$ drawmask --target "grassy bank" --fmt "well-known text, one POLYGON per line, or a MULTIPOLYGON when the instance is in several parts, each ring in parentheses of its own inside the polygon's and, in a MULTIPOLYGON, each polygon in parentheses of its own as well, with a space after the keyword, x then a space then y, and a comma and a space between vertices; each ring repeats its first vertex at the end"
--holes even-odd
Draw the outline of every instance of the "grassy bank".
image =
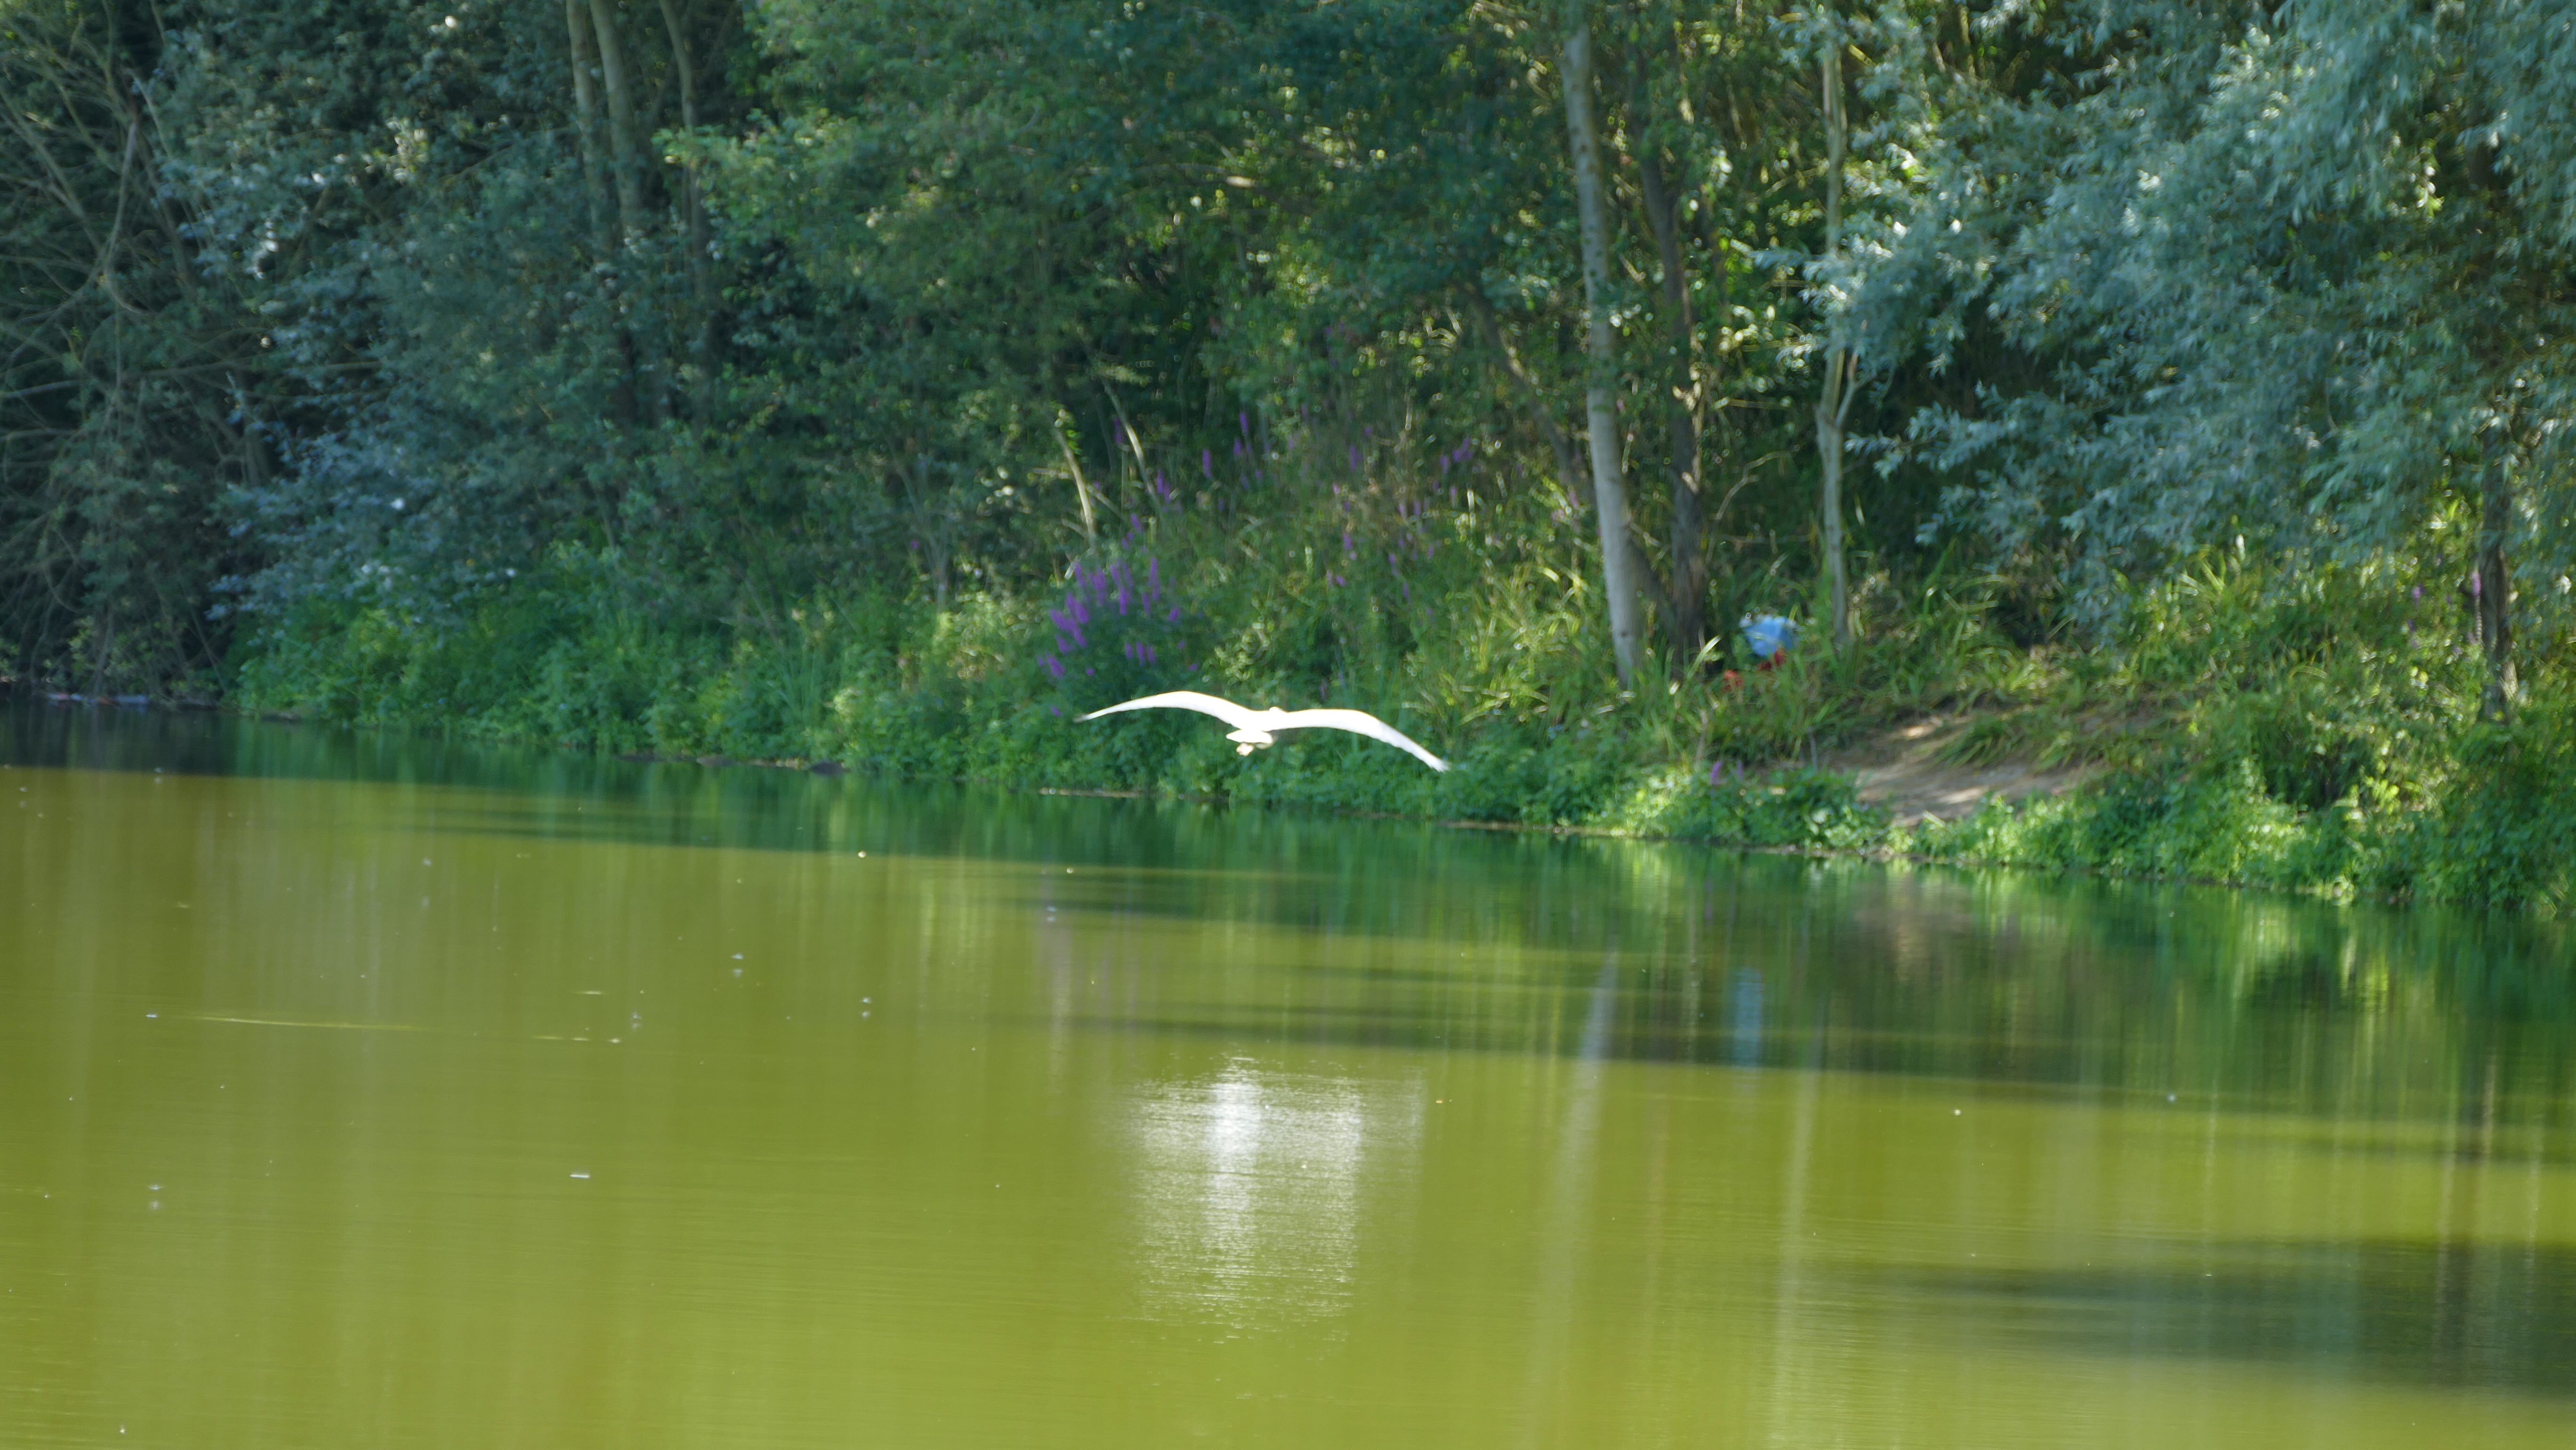
POLYGON ((1665 669, 1631 692, 1586 663, 1606 657, 1579 560, 1473 551, 1495 520, 1398 499, 1312 521, 1301 537, 1340 540, 1326 556, 1148 520, 1042 598, 963 594, 943 609, 915 594, 808 598, 764 610, 708 607, 742 591, 640 585, 641 570, 610 554, 561 552, 540 578, 441 620, 352 605, 315 606, 259 631, 235 669, 234 702, 247 709, 622 753, 797 762, 1033 788, 1132 790, 1432 819, 1594 829, 1764 847, 1895 852, 1942 861, 2213 881, 2322 894, 2561 908, 2576 887, 2576 732, 2565 696, 2542 688, 2504 725, 2477 722, 2478 668, 2452 604, 2393 567, 2273 579, 2251 561, 2219 556, 2135 601, 2113 638, 2089 646, 2013 640, 1994 580, 1936 574, 1905 584, 1876 573, 1861 591, 1862 642, 1846 655, 1805 648, 1777 671, 1722 656, 1684 680, 1665 669), (1850 776, 1812 765, 1834 748, 1937 710, 1966 720, 1945 749, 1963 769, 2004 760, 2094 767, 2084 787, 1952 820, 1897 820, 1863 802, 1850 776), (1078 713, 1138 693, 1188 684, 1258 703, 1349 703, 1385 715, 1456 762, 1447 775, 1355 738, 1310 735, 1244 758, 1198 717, 1154 714, 1076 725, 1078 713))

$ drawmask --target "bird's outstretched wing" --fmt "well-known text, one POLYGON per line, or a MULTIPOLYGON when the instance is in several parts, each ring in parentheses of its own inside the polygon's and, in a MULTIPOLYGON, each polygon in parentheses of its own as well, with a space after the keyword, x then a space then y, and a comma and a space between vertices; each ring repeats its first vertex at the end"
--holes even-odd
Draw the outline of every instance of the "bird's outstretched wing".
POLYGON ((1347 709, 1320 708, 1291 712, 1267 720, 1263 727, 1273 732, 1302 728, 1333 728, 1360 734, 1404 749, 1436 771, 1448 771, 1447 763, 1395 728, 1365 712, 1347 709))
POLYGON ((1112 714, 1143 709, 1164 708, 1186 709, 1215 717, 1240 730, 1261 723, 1258 714, 1218 697, 1191 691, 1175 691, 1137 698, 1080 716, 1079 720, 1086 721, 1112 714))

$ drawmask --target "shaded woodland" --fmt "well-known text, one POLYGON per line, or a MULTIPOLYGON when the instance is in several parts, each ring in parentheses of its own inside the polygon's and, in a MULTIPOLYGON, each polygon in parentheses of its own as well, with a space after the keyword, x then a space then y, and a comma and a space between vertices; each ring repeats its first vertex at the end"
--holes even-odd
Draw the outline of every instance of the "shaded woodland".
MULTIPOLYGON (((2565 685, 2570 259, 2576 240, 2576 14, 2565 5, 1787 4, 1013 0, 567 0, 561 5, 72 0, 0 6, 0 672, 54 692, 141 695, 618 750, 844 760, 921 773, 1343 804, 1384 801, 1388 782, 1339 753, 1239 764, 1172 731, 1071 739, 1064 717, 1123 691, 1195 680, 1260 696, 1353 701, 1443 737, 1482 774, 1406 808, 1543 822, 1636 822, 1636 794, 1710 790, 1926 715, 1965 720, 1958 758, 2101 763, 2117 782, 2191 781, 2192 799, 2084 807, 2197 840, 2277 818, 2313 835, 2436 819, 2465 856, 2439 894, 2548 899, 2576 807, 2565 685), (1805 636, 1786 667, 1755 671, 1734 622, 1757 612, 1796 618, 1805 636)), ((2425 846, 2275 874, 2347 890, 2433 891, 2425 846)), ((2028 844, 2003 854, 2112 866, 2129 847, 2028 844)))

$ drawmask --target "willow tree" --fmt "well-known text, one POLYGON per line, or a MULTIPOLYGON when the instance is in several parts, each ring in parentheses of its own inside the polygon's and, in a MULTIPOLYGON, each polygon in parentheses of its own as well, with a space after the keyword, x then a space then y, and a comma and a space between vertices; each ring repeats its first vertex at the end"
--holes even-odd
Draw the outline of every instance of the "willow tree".
POLYGON ((2097 617, 2117 608, 2128 586, 2213 543, 2241 537, 2289 560, 2451 556, 2458 573, 2422 582, 2459 589, 2489 671, 2483 713, 2501 717, 2516 694, 2515 614, 2559 594, 2516 582, 2564 574, 2575 556, 2564 492, 2575 403, 2576 134, 2556 122, 2576 101, 2563 14, 2508 0, 2417 10, 2346 0, 2225 14, 2174 0, 2109 0, 2023 32, 2031 63, 2006 85, 1954 74, 1940 123, 1918 138, 1927 176, 1913 213, 1876 239, 1886 250, 1863 284, 1858 309, 1882 344, 1903 339, 1982 375, 1975 407, 1926 410, 1912 428, 1921 457, 1964 475, 1950 514, 2008 546, 2043 543, 2068 559, 2072 602, 2097 617), (2461 546, 2443 546, 2432 524, 2452 514, 2475 520, 2461 546), (2011 355, 1978 358, 1957 345, 1982 330, 2011 355))

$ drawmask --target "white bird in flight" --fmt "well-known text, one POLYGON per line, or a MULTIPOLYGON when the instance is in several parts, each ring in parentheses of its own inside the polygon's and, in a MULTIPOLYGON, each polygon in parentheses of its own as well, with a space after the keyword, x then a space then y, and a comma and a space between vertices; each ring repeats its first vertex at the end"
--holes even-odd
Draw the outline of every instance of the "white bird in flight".
POLYGON ((1395 728, 1360 710, 1323 708, 1290 712, 1274 707, 1263 710, 1248 709, 1218 697, 1191 691, 1174 691, 1126 701, 1079 717, 1082 722, 1121 712, 1155 708, 1185 709, 1209 715, 1235 727, 1226 738, 1237 742, 1239 756, 1273 745, 1278 731, 1308 728, 1333 728, 1360 734, 1399 747, 1415 756, 1435 771, 1448 771, 1449 765, 1395 728))

